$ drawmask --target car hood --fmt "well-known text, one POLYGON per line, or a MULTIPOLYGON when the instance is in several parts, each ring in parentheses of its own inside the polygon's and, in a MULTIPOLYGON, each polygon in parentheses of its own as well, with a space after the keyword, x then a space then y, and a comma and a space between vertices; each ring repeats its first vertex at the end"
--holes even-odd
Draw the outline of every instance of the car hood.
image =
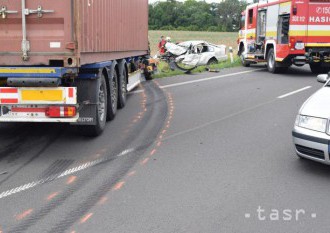
POLYGON ((304 104, 300 110, 300 114, 302 115, 311 116, 322 118, 330 118, 330 87, 323 87, 309 98, 304 104))

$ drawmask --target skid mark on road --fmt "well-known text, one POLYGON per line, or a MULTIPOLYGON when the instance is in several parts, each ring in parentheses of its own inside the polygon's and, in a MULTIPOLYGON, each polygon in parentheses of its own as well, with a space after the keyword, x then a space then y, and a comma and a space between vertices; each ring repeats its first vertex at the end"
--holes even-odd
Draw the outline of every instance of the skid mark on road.
POLYGON ((55 161, 47 168, 47 169, 43 171, 41 175, 38 177, 41 179, 44 177, 49 177, 53 175, 54 174, 58 174, 68 169, 74 162, 74 160, 66 159, 59 159, 55 161))
POLYGON ((136 173, 135 169, 134 171, 129 172, 127 176, 130 177, 134 176, 136 173))
POLYGON ((67 181, 66 184, 69 185, 75 182, 77 178, 77 176, 70 176, 67 181))
POLYGON ((124 140, 126 136, 130 133, 133 128, 138 122, 142 120, 147 111, 146 102, 147 104, 147 96, 145 92, 145 90, 141 84, 139 86, 141 89, 139 93, 141 93, 140 107, 141 109, 132 119, 130 124, 128 126, 123 132, 124 132, 121 137, 122 140, 124 140))
POLYGON ((90 213, 88 214, 81 219, 80 224, 86 223, 93 215, 93 213, 90 213))
MULTIPOLYGON (((54 133, 48 138, 46 140, 41 148, 30 158, 20 166, 8 175, 7 177, 0 181, 0 185, 1 185, 12 177, 20 171, 25 167, 30 164, 38 158, 54 143, 60 136, 63 132, 62 132, 59 130, 54 133)), ((33 139, 31 136, 31 140, 33 139)), ((37 141, 34 143, 38 143, 37 141)))
MULTIPOLYGON (((151 161, 151 157, 155 155, 157 152, 157 151, 161 146, 165 135, 170 126, 171 121, 173 117, 174 109, 174 105, 173 98, 171 93, 167 91, 165 91, 167 95, 167 102, 169 111, 168 114, 166 122, 166 124, 161 131, 155 143, 154 142, 154 146, 151 150, 148 156, 141 161, 139 165, 143 166, 147 164, 151 161)), ((158 82, 155 81, 156 84, 161 88, 161 87, 158 82)))
POLYGON ((118 182, 114 187, 113 190, 116 191, 120 190, 124 185, 126 183, 124 181, 120 181, 122 182, 118 182))
POLYGON ((149 160, 149 158, 144 158, 146 159, 142 160, 140 164, 143 165, 147 164, 149 160))
MULTIPOLYGON (((50 176, 46 178, 31 182, 12 189, 0 193, 0 199, 2 199, 21 192, 29 190, 43 184, 74 174, 87 169, 114 159, 115 158, 112 156, 108 156, 110 157, 107 157, 95 160, 67 170, 61 173, 50 176)), ((136 150, 134 149, 129 149, 122 152, 116 156, 115 157, 119 157, 121 156, 128 155, 136 150)))
MULTIPOLYGON (((141 106, 143 114, 137 115, 136 118, 138 122, 130 134, 126 136, 124 142, 114 148, 108 145, 90 156, 93 160, 86 162, 62 172, 40 180, 34 181, 24 185, 0 193, 0 200, 20 192, 26 191, 46 183, 65 177, 68 179, 63 182, 67 183, 71 176, 75 176, 82 171, 102 164, 106 162, 110 162, 120 157, 125 157, 119 161, 126 161, 125 165, 119 169, 113 172, 114 174, 99 185, 97 189, 90 190, 92 193, 75 208, 75 207, 68 213, 62 213, 65 217, 60 221, 54 223, 54 226, 50 226, 49 232, 67 232, 74 223, 79 223, 82 218, 91 212, 90 208, 102 205, 109 200, 109 195, 122 189, 123 185, 132 177, 136 175, 136 170, 131 171, 132 166, 140 164, 138 162, 150 147, 156 143, 160 131, 161 133, 166 122, 166 117, 168 113, 167 103, 164 97, 164 93, 152 82, 145 84, 147 97, 142 94, 141 106), (129 144, 131 148, 125 149, 129 144)), ((63 204, 65 200, 91 180, 89 175, 87 179, 78 179, 70 186, 66 186, 67 190, 56 190, 60 193, 50 201, 38 211, 34 212, 11 230, 16 231, 24 231, 33 226, 52 211, 63 204)), ((90 171, 94 177, 108 166, 104 165, 90 171)))
POLYGON ((104 197, 101 197, 97 204, 100 205, 104 205, 108 199, 106 196, 102 196, 104 197))
MULTIPOLYGON (((170 124, 173 117, 174 108, 174 104, 172 94, 168 92, 165 93, 167 93, 166 98, 167 96, 167 107, 169 111, 167 116, 164 122, 164 126, 160 129, 159 134, 156 140, 152 145, 147 156, 141 159, 140 163, 139 163, 141 167, 143 167, 148 164, 151 160, 152 156, 154 156, 155 155, 162 144, 162 140, 167 132, 171 124, 170 124)), ((124 178, 119 181, 113 186, 112 191, 119 191, 124 187, 122 186, 127 185, 128 182, 131 177, 137 175, 137 171, 133 169, 133 171, 128 172, 124 178)), ((103 196, 99 199, 98 204, 101 205, 105 204, 108 199, 108 197, 107 196, 103 196)), ((157 86, 159 86, 160 85, 156 82, 157 86)))
POLYGON ((31 209, 29 209, 17 215, 16 216, 16 220, 22 220, 28 216, 33 212, 33 211, 32 207, 31 209))
POLYGON ((55 192, 49 195, 48 196, 46 199, 47 201, 51 201, 52 200, 57 196, 59 195, 59 192, 55 192))

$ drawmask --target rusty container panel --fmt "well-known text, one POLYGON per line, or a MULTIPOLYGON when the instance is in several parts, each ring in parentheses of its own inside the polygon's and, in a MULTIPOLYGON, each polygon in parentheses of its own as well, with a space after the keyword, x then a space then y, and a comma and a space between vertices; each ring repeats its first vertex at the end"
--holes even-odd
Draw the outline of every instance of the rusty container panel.
POLYGON ((49 63, 57 63, 74 54, 73 50, 66 49, 66 44, 72 42, 73 38, 72 28, 72 9, 71 0, 19 0, 0 0, 0 11, 2 8, 2 13, 0 17, 0 66, 10 65, 15 66, 25 65, 23 66, 36 65, 53 65, 49 63), (23 16, 22 12, 24 12, 24 16, 26 20, 26 39, 27 53, 28 57, 24 60, 22 59, 23 55, 22 47, 23 37, 23 16))
POLYGON ((81 64, 91 63, 95 62, 122 58, 146 54, 148 50, 148 0, 75 0, 79 5, 79 10, 80 36, 78 44, 81 64))
POLYGON ((75 67, 86 64, 99 62, 146 54, 148 49, 148 0, 34 0, 0 0, 0 12, 5 12, 0 14, 0 66, 54 66, 75 67), (24 17, 26 21, 26 42, 24 42, 24 17), (24 53, 24 49, 27 57, 24 57, 24 53))

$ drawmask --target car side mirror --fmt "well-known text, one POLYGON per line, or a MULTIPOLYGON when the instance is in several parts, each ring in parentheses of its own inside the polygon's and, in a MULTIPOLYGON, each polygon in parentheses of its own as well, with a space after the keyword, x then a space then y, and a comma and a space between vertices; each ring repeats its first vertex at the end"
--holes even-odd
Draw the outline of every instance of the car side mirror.
POLYGON ((329 75, 327 74, 321 74, 317 76, 317 81, 321 83, 326 83, 328 81, 329 77, 329 75))

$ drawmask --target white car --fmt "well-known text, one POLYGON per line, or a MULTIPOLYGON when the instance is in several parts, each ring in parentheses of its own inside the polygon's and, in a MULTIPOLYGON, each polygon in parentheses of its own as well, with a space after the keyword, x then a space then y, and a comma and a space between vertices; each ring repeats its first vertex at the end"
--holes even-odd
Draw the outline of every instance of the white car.
POLYGON ((305 158, 330 165, 330 106, 330 82, 329 75, 319 75, 317 79, 320 83, 325 83, 325 85, 308 99, 302 106, 298 113, 292 134, 296 152, 299 157, 305 158))
POLYGON ((167 51, 177 56, 176 58, 176 62, 180 62, 185 65, 190 66, 199 66, 215 64, 221 61, 224 61, 228 59, 226 52, 226 45, 217 45, 211 44, 205 41, 186 41, 178 44, 166 43, 166 47, 167 51))

